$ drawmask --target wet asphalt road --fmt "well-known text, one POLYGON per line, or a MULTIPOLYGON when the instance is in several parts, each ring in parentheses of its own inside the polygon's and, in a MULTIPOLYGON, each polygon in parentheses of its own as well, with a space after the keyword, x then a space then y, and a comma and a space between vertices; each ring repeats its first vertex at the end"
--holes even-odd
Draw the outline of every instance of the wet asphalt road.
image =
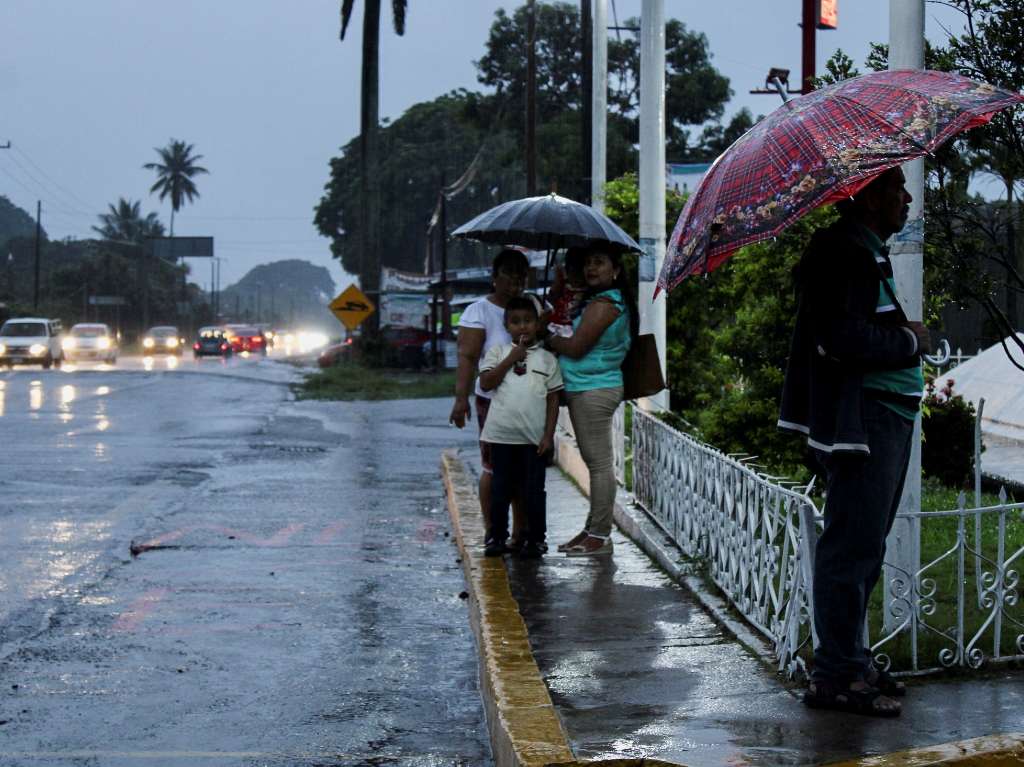
POLYGON ((151 366, 126 358, 114 369, 85 365, 50 371, 23 369, 0 373, 0 558, 0 765, 286 765, 490 765, 476 670, 476 657, 438 472, 440 449, 456 444, 472 445, 473 434, 446 427, 448 402, 336 403, 292 402, 288 385, 295 371, 274 361, 240 360, 169 363, 160 357, 151 366))

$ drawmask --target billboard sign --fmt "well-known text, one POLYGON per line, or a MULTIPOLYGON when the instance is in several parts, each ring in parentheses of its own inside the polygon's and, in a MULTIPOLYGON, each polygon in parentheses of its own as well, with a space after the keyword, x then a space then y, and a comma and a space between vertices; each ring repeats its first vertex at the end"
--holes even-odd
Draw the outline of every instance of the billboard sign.
POLYGON ((838 21, 838 0, 819 0, 818 9, 818 29, 828 29, 832 30, 837 29, 838 21))
POLYGON ((153 256, 170 261, 175 261, 181 258, 193 258, 198 257, 213 258, 213 237, 161 237, 159 238, 146 238, 152 248, 153 256))

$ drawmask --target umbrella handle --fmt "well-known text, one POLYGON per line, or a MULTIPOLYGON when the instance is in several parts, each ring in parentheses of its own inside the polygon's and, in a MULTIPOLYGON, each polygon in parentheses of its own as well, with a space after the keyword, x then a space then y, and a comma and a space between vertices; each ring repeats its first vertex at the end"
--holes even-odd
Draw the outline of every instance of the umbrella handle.
POLYGON ((548 248, 545 262, 544 277, 543 279, 544 283, 544 290, 542 300, 542 308, 547 305, 548 293, 549 286, 548 283, 549 268, 551 263, 552 249, 548 248))
POLYGON ((924 360, 930 364, 937 367, 944 365, 949 362, 951 355, 951 350, 948 340, 944 339, 939 343, 939 348, 937 353, 933 355, 922 355, 924 360))

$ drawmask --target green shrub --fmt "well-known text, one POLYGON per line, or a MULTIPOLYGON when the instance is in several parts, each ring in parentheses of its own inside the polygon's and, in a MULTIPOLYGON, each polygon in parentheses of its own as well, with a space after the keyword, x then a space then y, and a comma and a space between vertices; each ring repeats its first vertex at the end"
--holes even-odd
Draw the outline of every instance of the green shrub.
POLYGON ((975 407, 960 395, 953 392, 954 378, 946 379, 944 386, 938 390, 934 378, 928 378, 926 386, 926 394, 922 406, 922 428, 924 439, 922 450, 922 470, 925 476, 935 478, 948 487, 963 488, 970 484, 974 468, 975 407))

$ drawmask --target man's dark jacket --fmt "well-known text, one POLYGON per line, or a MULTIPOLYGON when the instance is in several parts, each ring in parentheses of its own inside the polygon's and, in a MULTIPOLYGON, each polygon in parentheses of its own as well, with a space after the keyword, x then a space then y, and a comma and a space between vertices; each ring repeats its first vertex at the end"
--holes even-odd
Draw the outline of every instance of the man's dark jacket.
MULTIPOLYGON (((779 426, 806 435, 809 447, 829 453, 870 453, 862 420, 863 389, 861 380, 865 372, 908 368, 919 365, 917 338, 905 325, 907 317, 896 301, 896 310, 876 315, 881 279, 893 273, 887 257, 880 263, 856 235, 856 223, 843 219, 816 233, 795 272, 799 305, 783 390, 779 426)), ((885 396, 876 392, 867 396, 885 396)))

